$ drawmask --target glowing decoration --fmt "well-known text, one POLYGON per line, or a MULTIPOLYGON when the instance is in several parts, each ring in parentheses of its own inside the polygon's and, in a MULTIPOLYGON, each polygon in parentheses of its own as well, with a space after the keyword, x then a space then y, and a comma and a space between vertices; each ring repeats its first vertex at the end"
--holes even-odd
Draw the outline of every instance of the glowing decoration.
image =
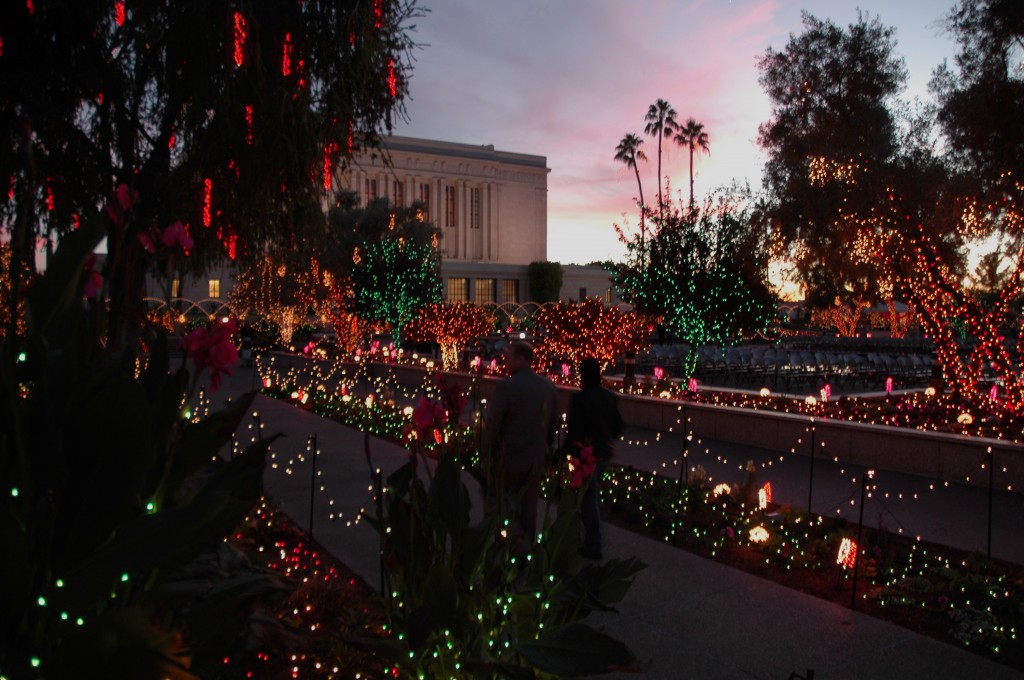
POLYGON ((823 310, 817 309, 812 311, 811 323, 824 328, 835 327, 841 337, 854 337, 861 320, 863 310, 870 305, 866 299, 858 297, 848 306, 842 302, 840 298, 836 297, 832 308, 823 310))
POLYGON ((770 534, 764 526, 758 524, 758 526, 751 528, 748 535, 749 539, 752 543, 759 544, 767 543, 770 537, 770 534))
POLYGON ((989 391, 989 400, 993 402, 998 401, 998 395, 999 389, 998 384, 993 384, 989 391))
POLYGON ((252 145, 253 141, 253 106, 250 104, 245 106, 245 115, 246 131, 245 140, 247 145, 252 145))
POLYGON ((760 396, 763 397, 770 397, 771 395, 771 390, 767 387, 762 387, 759 392, 760 396))
POLYGON ((273 380, 272 378, 268 376, 263 379, 263 387, 269 389, 269 388, 273 387, 273 380))
POLYGON ((962 425, 969 425, 973 423, 974 419, 972 414, 968 412, 964 412, 959 414, 957 418, 957 422, 962 425))
POLYGON ((233 56, 236 68, 242 66, 244 62, 244 53, 245 45, 248 35, 247 23, 243 15, 239 12, 235 12, 233 18, 234 32, 233 30, 234 44, 233 56))
POLYGON ((442 363, 445 370, 453 370, 458 367, 459 350, 469 342, 486 335, 492 330, 494 321, 490 312, 471 303, 460 302, 448 304, 430 304, 420 310, 417 316, 404 327, 404 335, 410 339, 421 342, 437 342, 441 347, 442 363))
POLYGON ((638 314, 631 312, 623 312, 616 307, 607 306, 598 298, 588 298, 579 302, 562 302, 542 307, 534 319, 539 331, 539 341, 535 365, 546 368, 553 360, 564 359, 577 366, 582 359, 591 356, 596 358, 604 368, 623 355, 641 352, 647 345, 645 320, 638 314))
POLYGON ((202 220, 204 227, 210 227, 212 220, 212 189, 213 183, 211 178, 205 178, 203 186, 203 197, 202 220))
POLYGON ((292 59, 293 47, 290 33, 285 33, 282 50, 281 69, 282 76, 287 77, 291 75, 292 71, 292 59))
POLYGON ((664 369, 659 366, 655 366, 652 371, 653 376, 656 381, 661 381, 664 376, 664 369))
POLYGON ((931 386, 930 386, 926 388, 924 393, 928 397, 933 397, 936 395, 936 391, 935 387, 931 386))
POLYGON ((126 16, 125 2, 119 0, 114 3, 114 12, 115 22, 118 27, 122 27, 125 22, 126 16))
POLYGON ((863 171, 863 165, 852 157, 844 161, 840 161, 822 156, 815 156, 808 159, 808 179, 812 186, 823 186, 832 182, 839 182, 850 185, 857 184, 857 174, 863 171))
POLYGON ((388 74, 387 81, 388 87, 391 97, 397 97, 398 93, 398 81, 395 67, 395 63, 393 59, 389 59, 388 66, 388 74))
POLYGON ((718 483, 713 489, 713 496, 718 497, 725 495, 729 495, 731 492, 731 486, 727 483, 718 483))
POLYGON ((571 374, 572 368, 570 364, 566 363, 562 363, 561 368, 561 374, 563 378, 569 378, 571 374))
POLYGON ((885 385, 885 391, 887 395, 890 395, 893 389, 894 383, 894 379, 890 376, 886 378, 885 385))
POLYGON ((803 402, 808 406, 815 406, 818 402, 817 398, 812 395, 808 395, 803 402))
POLYGON ((325 146, 323 153, 323 187, 325 191, 331 191, 333 180, 333 156, 338 152, 338 146, 336 142, 331 142, 325 146))
POLYGON ((758 490, 758 499, 759 509, 766 510, 768 506, 772 501, 772 487, 769 481, 758 490))
POLYGON ((820 392, 821 402, 823 403, 828 402, 831 395, 832 388, 830 384, 826 383, 821 389, 820 392))
POLYGON ((858 554, 858 547, 857 542, 847 537, 843 537, 840 542, 837 553, 836 564, 841 566, 845 569, 850 569, 854 567, 856 563, 858 554))
POLYGON ((492 358, 491 363, 490 361, 489 367, 492 372, 497 372, 498 368, 498 363, 496 358, 492 358))
POLYGON ((688 390, 693 393, 696 393, 698 390, 699 384, 697 379, 691 376, 688 381, 688 390))

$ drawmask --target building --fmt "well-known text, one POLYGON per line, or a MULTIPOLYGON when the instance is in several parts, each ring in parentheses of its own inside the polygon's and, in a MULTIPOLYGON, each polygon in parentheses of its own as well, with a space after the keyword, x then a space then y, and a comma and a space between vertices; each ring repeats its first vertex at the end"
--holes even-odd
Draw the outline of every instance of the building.
MULTIPOLYGON (((428 219, 440 228, 441 272, 445 302, 470 301, 480 304, 522 303, 530 300, 528 264, 547 259, 547 159, 542 156, 496 150, 493 145, 474 145, 397 136, 385 137, 386 156, 378 151, 365 151, 336 175, 331 191, 356 193, 360 206, 382 197, 397 206, 407 207, 419 201, 428 219)), ((607 273, 598 267, 563 266, 562 299, 599 296, 609 302, 619 300, 613 295, 607 273)), ((180 282, 171 296, 193 299, 226 298, 234 279, 229 266, 212 269, 204 280, 180 282)), ((326 206, 334 202, 329 195, 326 206)))

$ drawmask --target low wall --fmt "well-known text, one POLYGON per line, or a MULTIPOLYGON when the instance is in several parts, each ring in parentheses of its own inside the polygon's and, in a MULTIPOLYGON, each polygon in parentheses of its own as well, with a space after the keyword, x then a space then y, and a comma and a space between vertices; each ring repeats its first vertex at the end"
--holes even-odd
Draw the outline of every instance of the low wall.
MULTIPOLYGON (((842 462, 893 471, 904 472, 938 480, 986 485, 989 475, 979 467, 986 463, 988 448, 992 447, 997 471, 997 488, 1006 488, 1006 477, 1013 481, 1024 480, 1024 446, 993 439, 923 431, 907 428, 861 424, 819 418, 813 420, 816 455, 838 458, 842 462)), ((683 402, 643 396, 620 395, 620 409, 626 424, 666 432, 682 432, 683 408, 696 437, 784 452, 792 450, 803 455, 810 455, 812 438, 808 430, 813 421, 808 416, 742 408, 683 402)), ((410 388, 423 385, 427 370, 419 367, 372 363, 367 368, 376 380, 391 377, 410 388)), ((482 376, 476 387, 475 398, 488 399, 501 378, 482 376)), ((457 372, 443 374, 447 382, 468 390, 473 385, 473 376, 457 372)), ((575 388, 559 386, 560 408, 565 412, 575 388)))

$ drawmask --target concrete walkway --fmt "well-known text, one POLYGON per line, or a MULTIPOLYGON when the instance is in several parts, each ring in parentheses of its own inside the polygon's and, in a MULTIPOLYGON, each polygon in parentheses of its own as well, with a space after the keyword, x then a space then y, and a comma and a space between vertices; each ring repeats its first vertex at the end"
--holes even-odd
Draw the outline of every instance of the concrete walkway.
MULTIPOLYGON (((1022 674, 955 647, 792 590, 609 525, 606 535, 606 557, 640 557, 649 567, 638 575, 619 612, 589 619, 629 645, 649 670, 639 677, 674 679, 693 678, 723 679, 756 678, 784 680, 794 672, 804 675, 811 668, 817 680, 849 678, 893 679, 924 678, 1023 678, 1022 674)), ((272 465, 265 477, 266 490, 301 526, 309 528, 310 514, 311 464, 306 452, 307 437, 316 433, 320 451, 313 528, 314 538, 374 587, 380 584, 377 534, 364 522, 347 525, 370 500, 370 476, 363 448, 364 434, 260 395, 255 404, 266 435, 281 432, 286 436, 275 444, 272 465), (342 514, 341 520, 330 521, 329 513, 342 514)), ((621 447, 619 462, 679 474, 669 467, 682 442, 676 434, 674 442, 663 436, 660 442, 621 447)), ((705 465, 711 475, 724 480, 732 470, 738 480, 743 474, 737 469, 757 452, 727 451, 693 452, 690 463, 705 465)), ((774 464, 765 468, 778 494, 801 496, 806 503, 806 483, 798 494, 801 469, 788 470, 772 452, 758 452, 774 464)), ((387 474, 407 460, 402 447, 371 438, 373 465, 387 474)), ((823 482, 815 510, 825 509, 854 487, 844 472, 834 489, 823 482)), ((213 399, 215 406, 228 396, 250 389, 251 371, 239 370, 213 399)), ((653 433, 629 432, 627 438, 653 442, 653 433)), ((956 504, 967 501, 955 496, 951 502, 935 492, 935 504, 956 504)), ((964 536, 976 534, 974 523, 964 520, 964 536)), ((248 423, 243 423, 239 437, 249 438, 248 423)), ((998 540, 1009 544, 1009 529, 998 540)), ((606 678, 637 677, 618 673, 606 678)), ((914 514, 914 524, 924 520, 914 514)))

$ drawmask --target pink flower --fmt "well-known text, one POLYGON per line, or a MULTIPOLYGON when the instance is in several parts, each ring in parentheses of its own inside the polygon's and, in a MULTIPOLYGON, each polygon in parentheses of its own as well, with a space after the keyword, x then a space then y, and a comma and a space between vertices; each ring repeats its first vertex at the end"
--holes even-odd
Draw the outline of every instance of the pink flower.
POLYGON ((98 296, 102 289, 103 285, 103 278, 101 274, 94 269, 97 254, 93 253, 88 257, 84 268, 86 273, 83 288, 83 293, 86 298, 94 298, 98 296))
POLYGON ((185 227, 180 221, 176 221, 167 227, 163 232, 161 238, 164 245, 169 247, 179 243, 186 252, 194 248, 194 242, 192 238, 185 227))
POLYGON ((569 484, 570 488, 577 489, 581 488, 594 473, 596 469, 597 462, 593 455, 593 449, 592 444, 588 443, 584 445, 578 444, 579 448, 579 456, 571 456, 569 459, 569 484))
POLYGON ((232 375, 234 365, 238 358, 238 350, 231 336, 238 331, 234 319, 227 322, 214 323, 207 327, 195 329, 182 340, 181 347, 192 360, 196 370, 200 372, 206 368, 210 368, 211 384, 211 392, 219 389, 222 375, 232 375))
POLYGON ((126 184, 122 183, 116 188, 112 201, 108 202, 106 207, 106 211, 112 222, 119 225, 123 223, 126 214, 139 199, 139 194, 126 184))

